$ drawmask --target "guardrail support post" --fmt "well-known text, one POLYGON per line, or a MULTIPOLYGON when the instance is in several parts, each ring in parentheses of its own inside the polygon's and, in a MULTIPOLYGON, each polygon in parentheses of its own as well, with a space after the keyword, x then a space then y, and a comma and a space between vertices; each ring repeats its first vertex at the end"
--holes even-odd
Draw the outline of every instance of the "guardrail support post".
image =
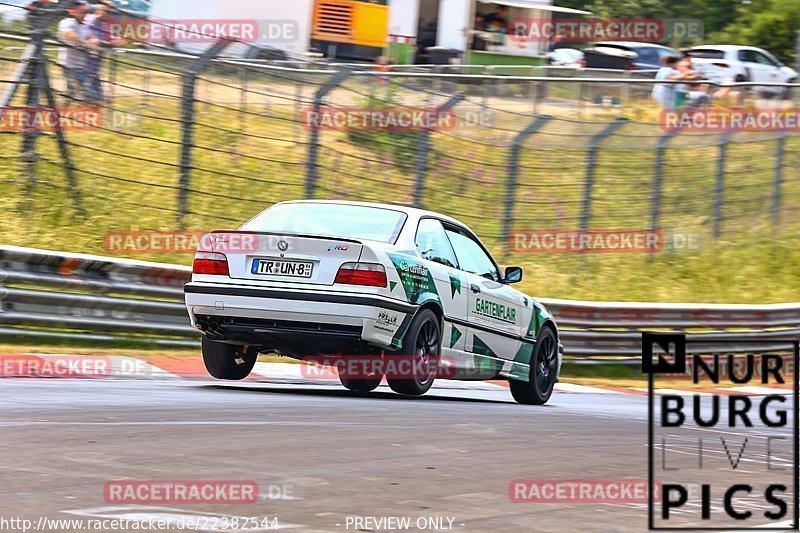
POLYGON ((774 179, 772 197, 772 204, 771 208, 772 220, 773 225, 776 226, 780 223, 781 197, 781 192, 783 180, 783 171, 785 151, 785 146, 786 132, 781 132, 776 140, 776 151, 774 173, 774 179))
POLYGON ((178 197, 178 228, 184 228, 186 214, 188 210, 188 197, 191 178, 193 136, 195 109, 195 95, 197 76, 203 71, 210 61, 230 45, 231 41, 223 40, 217 42, 204 53, 193 61, 183 77, 181 102, 182 143, 178 197))
MULTIPOLYGON (((416 166, 416 178, 413 196, 413 207, 422 208, 422 200, 424 193, 425 183, 428 167, 428 157, 430 149, 430 130, 425 127, 420 133, 416 166)), ((448 112, 464 99, 464 95, 456 95, 449 100, 437 109, 437 115, 448 112)))
POLYGON ((651 222, 650 227, 653 231, 658 229, 660 222, 661 204, 665 155, 666 151, 667 145, 679 132, 674 130, 669 132, 661 137, 658 142, 655 156, 653 186, 651 194, 651 222))
POLYGON ((503 247, 506 257, 510 252, 510 248, 509 241, 514 213, 516 193, 518 183, 519 161, 519 156, 523 143, 531 136, 541 130, 544 125, 554 117, 548 115, 542 115, 537 117, 522 131, 515 136, 510 145, 510 151, 508 161, 508 172, 505 201, 505 209, 502 231, 503 247))
POLYGON ((800 71, 800 30, 797 30, 795 34, 796 44, 796 59, 795 57, 796 64, 795 69, 796 71, 800 71))
POLYGON ((725 184, 725 170, 728 144, 731 136, 731 132, 723 132, 720 137, 718 157, 715 182, 713 205, 713 237, 718 238, 721 232, 722 205, 723 201, 725 184))
POLYGON ((593 137, 589 144, 589 151, 587 155, 587 164, 586 169, 584 195, 582 207, 582 213, 580 221, 580 228, 583 232, 588 229, 591 216, 591 212, 592 192, 594 184, 596 172, 596 162, 599 149, 603 141, 629 121, 624 118, 619 118, 610 124, 602 131, 593 137))
MULTIPOLYGON (((307 175, 306 182, 306 199, 314 199, 318 175, 319 130, 317 127, 310 127, 310 134, 307 175)), ((313 113, 318 117, 322 106, 323 100, 328 93, 339 85, 347 78, 351 75, 352 71, 348 66, 338 71, 315 93, 313 101, 313 113)))

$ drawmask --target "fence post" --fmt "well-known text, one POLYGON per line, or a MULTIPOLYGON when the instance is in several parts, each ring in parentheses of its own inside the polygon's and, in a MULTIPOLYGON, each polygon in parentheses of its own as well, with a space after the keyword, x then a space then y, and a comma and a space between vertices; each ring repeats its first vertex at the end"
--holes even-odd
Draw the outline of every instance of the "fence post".
POLYGON ((587 164, 585 178, 584 196, 582 206, 582 213, 580 223, 580 228, 583 232, 588 229, 591 213, 592 191, 593 189, 596 171, 596 164, 598 151, 603 141, 614 133, 618 129, 629 121, 625 118, 619 118, 609 124, 599 133, 591 138, 589 145, 589 151, 587 155, 587 164))
POLYGON ((795 57, 796 64, 795 69, 796 71, 800 71, 800 30, 797 30, 795 34, 796 42, 796 59, 795 57))
POLYGON ((109 60, 108 65, 109 76, 107 85, 108 103, 115 103, 117 79, 117 64, 118 60, 117 57, 118 53, 116 48, 111 48, 106 52, 106 56, 109 60))
POLYGON ((522 145, 528 138, 539 131, 553 117, 549 115, 542 115, 537 117, 522 131, 515 136, 510 145, 510 151, 508 161, 508 172, 505 202, 505 213, 502 230, 503 247, 506 257, 510 252, 509 240, 515 205, 516 191, 518 183, 519 160, 519 156, 522 145))
POLYGON ((197 77, 212 59, 224 50, 232 42, 227 40, 220 40, 192 62, 183 77, 181 103, 182 142, 178 198, 178 225, 180 229, 184 229, 185 217, 188 210, 188 196, 191 176, 192 151, 195 108, 195 93, 197 77))
POLYGON ((660 222, 661 202, 665 153, 667 145, 679 132, 676 130, 672 130, 661 137, 657 144, 655 159, 653 186, 651 194, 651 221, 650 228, 654 230, 658 229, 660 222))
POLYGON ((713 205, 713 235, 715 238, 719 237, 721 230, 721 214, 725 183, 725 170, 728 144, 731 136, 731 132, 723 132, 720 137, 718 159, 717 164, 713 205))
POLYGON ((785 151, 785 144, 786 134, 783 130, 779 135, 777 139, 774 173, 774 178, 771 209, 772 213, 772 222, 775 227, 780 223, 781 197, 781 192, 783 180, 783 171, 785 151))
MULTIPOLYGON (((310 133, 307 176, 306 181, 306 199, 313 199, 315 194, 316 185, 318 178, 319 128, 311 126, 310 133)), ((313 112, 317 117, 319 115, 324 97, 335 88, 352 73, 352 68, 345 67, 338 71, 321 86, 315 93, 313 100, 313 112)))
MULTIPOLYGON (((422 199, 424 192, 425 182, 428 166, 428 157, 430 146, 430 129, 425 128, 420 131, 420 139, 418 149, 416 168, 416 178, 413 196, 413 207, 422 208, 422 199)), ((449 111, 464 99, 464 95, 456 95, 449 100, 437 109, 437 116, 449 111)))

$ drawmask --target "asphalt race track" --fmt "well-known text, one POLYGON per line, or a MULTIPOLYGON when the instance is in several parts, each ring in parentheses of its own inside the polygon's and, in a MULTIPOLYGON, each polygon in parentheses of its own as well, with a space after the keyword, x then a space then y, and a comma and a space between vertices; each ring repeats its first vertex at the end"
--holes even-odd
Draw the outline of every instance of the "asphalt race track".
POLYGON ((412 525, 419 519, 439 519, 438 525, 424 530, 486 531, 645 531, 647 506, 636 503, 511 503, 508 484, 515 478, 556 479, 647 479, 646 395, 556 393, 548 406, 532 407, 515 404, 507 389, 436 388, 424 397, 407 399, 391 393, 384 385, 371 394, 355 394, 333 385, 310 385, 252 381, 231 384, 202 379, 194 381, 155 379, 6 379, 0 381, 0 498, 3 516, 57 519, 95 517, 151 517, 210 516, 275 517, 279 526, 300 531, 389 531, 355 518, 410 517, 412 525), (104 484, 116 479, 161 480, 253 480, 262 492, 255 504, 167 505, 110 505, 104 498, 104 484))

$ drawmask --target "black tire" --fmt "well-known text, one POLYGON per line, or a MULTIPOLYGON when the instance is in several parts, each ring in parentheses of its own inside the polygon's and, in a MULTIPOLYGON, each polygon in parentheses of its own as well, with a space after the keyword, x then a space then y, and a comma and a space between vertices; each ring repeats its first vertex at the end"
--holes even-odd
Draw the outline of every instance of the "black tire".
POLYGON ((368 392, 372 391, 379 386, 382 376, 378 376, 366 378, 359 378, 355 379, 351 378, 347 378, 340 376, 340 380, 343 386, 351 391, 360 392, 368 392))
POLYGON ((214 341, 202 337, 202 355, 207 370, 211 376, 218 379, 233 380, 241 380, 247 377, 253 369, 258 354, 254 351, 245 351, 243 346, 214 341))
POLYGON ((413 319, 403 340, 403 347, 398 355, 410 357, 415 367, 424 369, 426 375, 418 375, 415 371, 413 377, 401 379, 388 377, 387 371, 387 381, 390 388, 400 394, 420 396, 424 394, 431 388, 438 370, 440 356, 441 336, 441 325, 436 315, 430 309, 423 309, 413 319))
POLYGON ((510 380, 510 389, 513 397, 519 404, 538 405, 545 405, 552 395, 556 379, 558 360, 558 343, 554 330, 549 326, 545 325, 539 334, 530 366, 530 373, 528 382, 510 380))

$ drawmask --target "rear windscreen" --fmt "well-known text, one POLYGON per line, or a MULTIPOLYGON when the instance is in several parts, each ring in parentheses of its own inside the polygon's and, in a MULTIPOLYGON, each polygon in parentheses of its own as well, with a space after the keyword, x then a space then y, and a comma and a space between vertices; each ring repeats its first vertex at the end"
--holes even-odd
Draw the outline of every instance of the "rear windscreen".
POLYGON ((345 238, 360 240, 368 240, 389 243, 395 242, 407 217, 404 212, 368 206, 314 203, 278 204, 266 210, 242 226, 239 230, 275 233, 308 235, 345 238))
POLYGON ((690 50, 686 52, 686 55, 693 58, 704 59, 724 59, 724 52, 719 50, 699 49, 695 50, 690 50))

